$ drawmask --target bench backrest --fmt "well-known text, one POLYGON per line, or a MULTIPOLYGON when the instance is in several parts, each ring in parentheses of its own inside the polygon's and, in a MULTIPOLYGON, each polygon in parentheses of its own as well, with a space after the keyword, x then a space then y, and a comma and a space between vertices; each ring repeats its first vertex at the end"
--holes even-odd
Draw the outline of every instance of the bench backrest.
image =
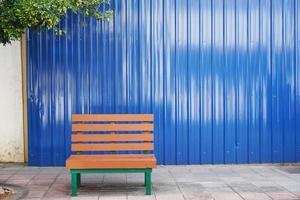
POLYGON ((72 152, 80 152, 107 151, 111 152, 120 151, 153 151, 154 147, 153 143, 154 137, 153 132, 154 128, 153 119, 154 118, 153 114, 74 114, 72 117, 72 131, 71 142, 72 140, 71 148, 72 152))

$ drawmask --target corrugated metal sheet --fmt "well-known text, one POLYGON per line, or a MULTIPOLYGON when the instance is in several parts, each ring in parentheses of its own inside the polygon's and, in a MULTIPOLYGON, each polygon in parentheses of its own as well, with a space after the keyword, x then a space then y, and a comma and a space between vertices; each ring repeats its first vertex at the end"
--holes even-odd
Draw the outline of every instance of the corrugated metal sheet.
POLYGON ((28 110, 29 136, 29 165, 64 165, 65 158, 70 154, 70 113, 155 113, 156 154, 159 164, 249 163, 288 162, 300 161, 300 7, 299 1, 293 0, 135 0, 115 0, 110 4, 114 11, 114 18, 109 24, 68 14, 67 21, 62 23, 67 27, 67 34, 57 38, 52 31, 39 33, 29 32, 27 36, 28 42, 28 110), (83 27, 81 21, 87 24, 83 27))

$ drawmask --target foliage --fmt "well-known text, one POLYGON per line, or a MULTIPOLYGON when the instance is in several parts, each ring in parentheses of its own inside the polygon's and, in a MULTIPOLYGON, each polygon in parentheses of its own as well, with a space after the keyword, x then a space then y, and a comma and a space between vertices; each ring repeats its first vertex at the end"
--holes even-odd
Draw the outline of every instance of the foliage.
POLYGON ((0 0, 0 43, 4 44, 4 45, 12 41, 20 39, 21 36, 24 31, 29 28, 37 30, 48 29, 53 28, 57 34, 63 34, 63 29, 57 28, 60 21, 66 14, 68 10, 76 14, 78 14, 93 17, 99 20, 109 20, 112 14, 111 10, 100 11, 99 7, 109 3, 109 0, 0 0))

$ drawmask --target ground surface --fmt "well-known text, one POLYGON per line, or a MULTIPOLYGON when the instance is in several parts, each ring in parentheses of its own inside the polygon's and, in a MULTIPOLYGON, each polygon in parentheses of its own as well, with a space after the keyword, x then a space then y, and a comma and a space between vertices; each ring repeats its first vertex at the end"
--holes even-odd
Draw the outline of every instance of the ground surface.
MULTIPOLYGON (((95 200, 99 199, 126 200, 152 199, 163 200, 167 199, 172 200, 195 199, 204 200, 208 199, 223 200, 240 200, 244 199, 263 200, 277 199, 279 200, 300 199, 300 166, 259 165, 222 165, 216 166, 206 165, 198 166, 159 166, 153 173, 153 195, 149 196, 144 196, 143 178, 143 174, 86 174, 82 176, 82 182, 83 186, 79 189, 78 197, 72 199, 95 200)), ((70 178, 69 172, 63 168, 38 168, 10 165, 0 165, 0 184, 13 184, 25 187, 29 190, 26 199, 70 199, 70 178)))

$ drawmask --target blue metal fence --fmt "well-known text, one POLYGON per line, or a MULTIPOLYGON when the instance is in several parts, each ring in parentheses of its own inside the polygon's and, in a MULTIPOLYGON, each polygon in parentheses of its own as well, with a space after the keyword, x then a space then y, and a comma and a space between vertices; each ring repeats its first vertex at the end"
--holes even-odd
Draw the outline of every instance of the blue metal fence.
POLYGON ((300 62, 300 2, 295 0, 115 0, 110 5, 114 12, 114 19, 109 23, 68 15, 62 26, 66 27, 67 34, 59 38, 51 30, 38 33, 29 31, 27 35, 28 59, 27 67, 28 77, 28 89, 29 164, 45 166, 50 165, 64 165, 65 159, 70 153, 70 118, 72 113, 155 113, 155 153, 160 164, 253 163, 286 162, 300 162, 300 62))

